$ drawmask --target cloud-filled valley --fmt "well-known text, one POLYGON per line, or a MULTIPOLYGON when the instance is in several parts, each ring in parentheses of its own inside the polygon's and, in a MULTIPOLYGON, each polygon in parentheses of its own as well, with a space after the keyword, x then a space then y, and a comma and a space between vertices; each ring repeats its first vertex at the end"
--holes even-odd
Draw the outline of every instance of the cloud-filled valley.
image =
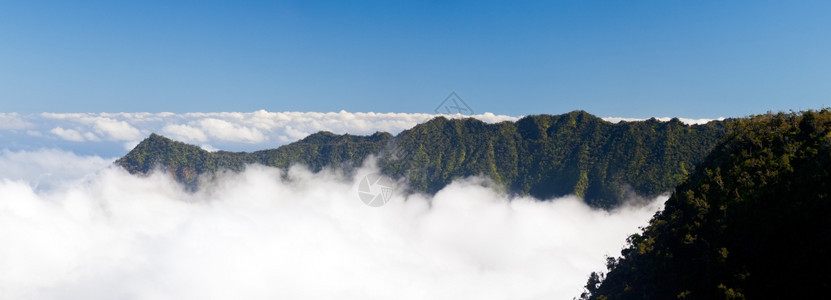
POLYGON ((356 181, 374 170, 368 165, 350 179, 330 169, 316 174, 297 166, 284 174, 273 168, 251 165, 245 172, 222 174, 214 184, 190 194, 163 172, 146 177, 134 176, 108 163, 112 160, 55 150, 3 152, 0 162, 6 171, 0 174, 0 260, 0 298, 29 299, 85 298, 160 299, 202 298, 245 299, 283 298, 300 299, 460 299, 568 299, 579 294, 588 273, 603 269, 604 255, 617 255, 627 236, 645 224, 666 198, 662 197, 647 205, 626 206, 611 212, 592 209, 573 196, 546 201, 507 196, 481 179, 471 178, 454 182, 433 196, 394 194, 390 203, 377 209, 364 205, 356 195, 356 181), (59 174, 63 176, 40 177, 36 174, 59 174), (33 166, 28 174, 21 166, 33 166))

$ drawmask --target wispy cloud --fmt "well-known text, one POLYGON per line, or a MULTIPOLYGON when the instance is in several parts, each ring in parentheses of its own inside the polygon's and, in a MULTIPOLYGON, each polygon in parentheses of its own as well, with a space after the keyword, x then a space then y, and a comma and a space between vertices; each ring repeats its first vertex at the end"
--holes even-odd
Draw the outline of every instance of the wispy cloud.
MULTIPOLYGON (((75 130, 71 129, 65 129, 61 127, 55 127, 49 132, 60 138, 69 141, 78 142, 82 142, 86 140, 84 136, 79 132, 75 130)), ((89 136, 92 133, 89 133, 88 137, 95 137, 93 136, 89 136)))

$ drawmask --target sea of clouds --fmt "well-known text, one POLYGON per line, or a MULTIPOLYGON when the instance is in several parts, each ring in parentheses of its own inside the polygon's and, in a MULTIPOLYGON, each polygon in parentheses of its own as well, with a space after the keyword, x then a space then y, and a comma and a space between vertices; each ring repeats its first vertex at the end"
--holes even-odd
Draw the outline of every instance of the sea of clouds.
MULTIPOLYGON (((45 148, 59 148, 81 154, 105 156, 121 156, 153 132, 181 141, 200 146, 208 150, 251 151, 273 148, 295 141, 319 131, 328 131, 339 134, 369 135, 379 130, 396 134, 439 115, 422 113, 328 112, 270 112, 261 110, 253 112, 184 113, 44 113, 34 114, 0 113, 0 143, 4 149, 33 151, 45 148)), ((489 123, 516 120, 520 117, 485 113, 473 115, 457 114, 443 116, 451 118, 473 117, 489 123)), ((710 119, 680 119, 689 124, 706 123, 710 119)), ((604 117, 609 122, 632 121, 641 119, 604 117)), ((669 117, 658 120, 668 121, 669 117)))
MULTIPOLYGON (((386 131, 395 134, 433 118, 436 114, 417 113, 331 112, 327 113, 311 112, 270 112, 262 110, 253 112, 183 113, 51 113, 30 114, 0 113, 0 140, 8 150, 36 150, 42 148, 54 148, 67 149, 77 153, 111 156, 122 155, 153 132, 181 141, 197 145, 209 150, 251 151, 277 147, 303 138, 319 131, 329 131, 339 134, 369 135, 379 131, 386 131)), ((450 118, 473 117, 490 123, 516 120, 516 117, 485 113, 473 115, 442 115, 450 118)))
POLYGON ((77 154, 61 150, 15 151, 5 150, 0 157, 0 299, 570 299, 580 293, 590 272, 604 270, 605 255, 617 256, 628 235, 637 231, 660 207, 666 198, 659 198, 646 205, 624 207, 613 211, 594 210, 573 196, 545 201, 524 197, 508 197, 485 180, 473 177, 455 182, 433 196, 401 194, 397 188, 389 203, 380 207, 367 207, 358 197, 355 183, 375 169, 369 164, 351 178, 330 169, 316 174, 297 166, 284 173, 271 167, 251 166, 243 173, 227 173, 197 192, 187 192, 168 175, 134 176, 111 164, 113 159, 77 154))

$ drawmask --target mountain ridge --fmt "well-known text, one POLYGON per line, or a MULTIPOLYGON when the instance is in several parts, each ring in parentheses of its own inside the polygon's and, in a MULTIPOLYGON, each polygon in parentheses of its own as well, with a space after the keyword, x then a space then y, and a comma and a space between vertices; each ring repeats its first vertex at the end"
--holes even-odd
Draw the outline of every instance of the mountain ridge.
POLYGON ((134 174, 145 174, 157 167, 169 172, 181 182, 195 189, 200 174, 210 174, 222 169, 241 171, 245 165, 256 163, 285 169, 293 164, 305 164, 314 172, 330 166, 349 172, 362 165, 371 154, 377 157, 381 172, 397 179, 404 179, 414 192, 434 193, 455 179, 475 175, 483 175, 506 187, 509 192, 529 195, 542 199, 572 194, 583 197, 591 206, 609 208, 619 205, 624 199, 633 195, 652 197, 670 190, 681 181, 710 150, 723 133, 726 121, 714 121, 701 125, 687 125, 675 119, 666 122, 651 120, 612 123, 583 111, 575 111, 559 115, 530 115, 517 120, 489 124, 473 118, 449 119, 439 116, 401 132, 397 135, 381 132, 366 136, 342 135, 322 131, 281 147, 253 152, 209 152, 197 147, 152 134, 115 163, 134 174))

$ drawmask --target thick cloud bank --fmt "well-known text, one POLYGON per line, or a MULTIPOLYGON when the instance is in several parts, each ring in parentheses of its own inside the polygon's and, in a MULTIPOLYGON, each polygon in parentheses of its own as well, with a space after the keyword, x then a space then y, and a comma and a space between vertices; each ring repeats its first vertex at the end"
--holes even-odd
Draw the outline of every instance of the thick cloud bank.
MULTIPOLYGON (((626 237, 648 222, 664 198, 642 207, 628 207, 612 212, 592 210, 573 197, 542 201, 527 198, 509 198, 476 179, 457 181, 432 197, 394 194, 389 204, 377 208, 364 205, 357 195, 356 182, 371 170, 364 170, 352 179, 330 172, 313 173, 294 167, 284 177, 278 169, 254 166, 240 174, 224 174, 212 185, 196 193, 186 193, 164 173, 145 177, 131 176, 119 168, 107 167, 85 177, 55 176, 47 188, 32 183, 32 177, 3 174, 0 183, 0 294, 1 299, 450 299, 569 299, 579 294, 589 272, 603 269, 604 255, 617 255, 626 237)), ((5 152, 0 165, 14 158, 20 161, 59 158, 82 169, 99 166, 99 158, 79 157, 53 150, 34 153, 5 152)), ((59 166, 43 167, 71 173, 59 166)))

